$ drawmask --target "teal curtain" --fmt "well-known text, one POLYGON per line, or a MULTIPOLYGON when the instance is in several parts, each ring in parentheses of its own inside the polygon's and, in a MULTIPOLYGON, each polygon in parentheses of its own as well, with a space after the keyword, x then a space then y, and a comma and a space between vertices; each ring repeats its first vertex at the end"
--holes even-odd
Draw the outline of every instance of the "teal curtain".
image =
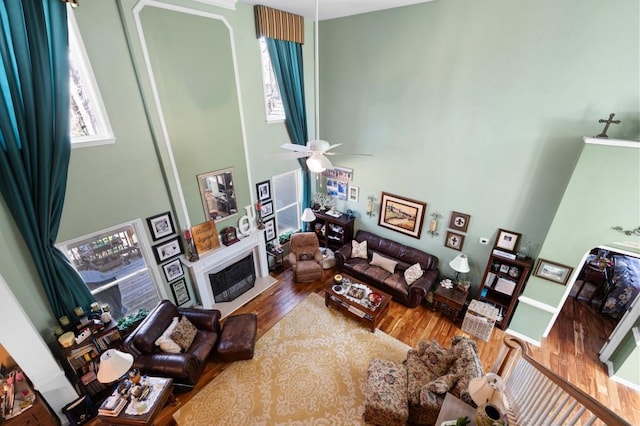
POLYGON ((0 83, 0 190, 29 250, 54 314, 58 317, 66 315, 73 319, 73 308, 80 305, 86 309, 95 300, 80 277, 62 253, 54 247, 58 232, 65 194, 70 151, 69 116, 69 73, 66 5, 59 0, 2 0, 0 6, 0 54, 1 58, 0 83))
MULTIPOLYGON (((292 143, 301 145, 305 145, 308 140, 304 86, 302 44, 295 42, 281 40, 265 37, 274 70, 280 91, 286 116, 285 124, 292 143)), ((311 186, 310 173, 306 164, 305 158, 299 158, 299 162, 302 170, 302 209, 310 207, 311 203, 311 186)))

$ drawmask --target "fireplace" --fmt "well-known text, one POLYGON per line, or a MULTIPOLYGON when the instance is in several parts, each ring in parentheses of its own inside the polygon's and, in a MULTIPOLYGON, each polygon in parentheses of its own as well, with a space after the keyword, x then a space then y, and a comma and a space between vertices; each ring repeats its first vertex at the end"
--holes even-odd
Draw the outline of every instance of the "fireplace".
MULTIPOLYGON (((264 235, 264 231, 258 230, 241 238, 238 242, 228 246, 223 246, 201 255, 199 261, 190 262, 183 258, 183 263, 187 266, 189 273, 198 293, 201 306, 207 309, 216 309, 220 310, 223 318, 228 315, 252 299, 278 281, 269 275, 268 264, 264 235), (227 301, 221 301, 227 297, 223 294, 215 298, 212 280, 210 276, 214 276, 238 263, 247 268, 251 267, 253 271, 253 285, 249 286, 246 282, 242 283, 245 288, 243 292, 238 291, 234 299, 227 301)), ((229 284, 232 288, 238 282, 229 284)), ((227 270, 223 275, 229 275, 227 270)), ((234 293, 237 288, 233 288, 234 293)))
POLYGON ((213 296, 216 303, 223 302, 231 302, 244 293, 254 287, 256 276, 253 261, 253 254, 251 254, 218 272, 209 275, 209 279, 212 287, 213 296))

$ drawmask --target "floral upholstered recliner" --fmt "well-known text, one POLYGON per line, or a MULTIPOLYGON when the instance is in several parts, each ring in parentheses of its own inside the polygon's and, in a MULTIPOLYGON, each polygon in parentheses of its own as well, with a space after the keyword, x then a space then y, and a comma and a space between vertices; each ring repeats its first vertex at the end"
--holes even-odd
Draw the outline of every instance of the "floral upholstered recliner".
POLYGON ((457 336, 452 339, 451 349, 442 348, 436 340, 430 342, 420 341, 415 349, 410 349, 402 366, 389 361, 373 359, 369 364, 365 394, 365 406, 364 419, 368 424, 383 425, 395 424, 400 425, 404 423, 434 425, 447 392, 449 392, 471 406, 476 407, 468 392, 468 386, 471 379, 483 376, 482 366, 478 355, 475 341, 465 337, 457 336))

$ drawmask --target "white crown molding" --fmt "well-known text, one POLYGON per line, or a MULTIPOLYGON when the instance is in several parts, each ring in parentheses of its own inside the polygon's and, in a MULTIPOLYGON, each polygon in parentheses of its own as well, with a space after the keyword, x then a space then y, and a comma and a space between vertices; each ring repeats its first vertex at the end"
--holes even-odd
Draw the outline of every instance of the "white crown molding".
POLYGON ((590 144, 610 146, 626 147, 640 149, 640 142, 638 141, 627 140, 613 139, 597 138, 593 137, 583 137, 583 139, 586 144, 590 144))
POLYGON ((232 10, 236 10, 236 8, 237 0, 193 0, 195 1, 206 4, 220 7, 232 10))

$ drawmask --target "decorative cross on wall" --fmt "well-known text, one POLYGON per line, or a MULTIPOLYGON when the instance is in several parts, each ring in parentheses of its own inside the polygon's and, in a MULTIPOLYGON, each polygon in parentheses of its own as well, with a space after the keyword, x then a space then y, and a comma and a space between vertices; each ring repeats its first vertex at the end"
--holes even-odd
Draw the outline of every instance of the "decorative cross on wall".
POLYGON ((611 124, 618 124, 622 121, 618 120, 613 120, 613 117, 616 115, 612 112, 607 120, 603 119, 601 119, 597 122, 602 123, 606 123, 605 127, 601 133, 595 136, 597 138, 608 138, 607 132, 610 125, 611 124))

